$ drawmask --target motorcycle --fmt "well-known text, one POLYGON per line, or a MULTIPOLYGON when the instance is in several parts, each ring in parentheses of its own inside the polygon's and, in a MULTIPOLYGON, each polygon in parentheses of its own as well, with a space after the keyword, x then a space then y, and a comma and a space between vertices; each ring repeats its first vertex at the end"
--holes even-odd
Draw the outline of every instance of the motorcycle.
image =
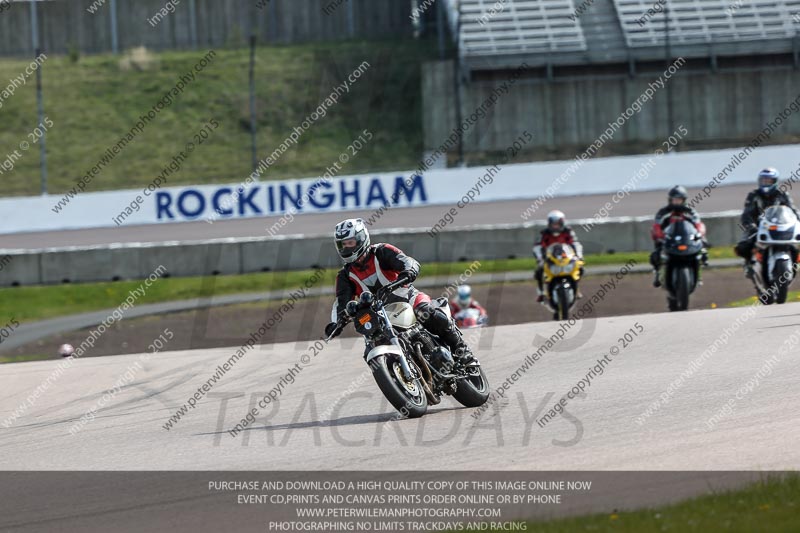
POLYGON ((661 264, 665 266, 662 275, 662 285, 668 293, 668 306, 670 311, 683 311, 688 309, 690 296, 695 290, 698 284, 701 265, 704 261, 704 225, 700 222, 697 227, 692 221, 682 216, 671 216, 669 223, 664 232, 664 241, 661 251, 661 264))
POLYGON ((488 316, 481 313, 478 309, 470 308, 459 311, 454 317, 456 324, 461 330, 479 328, 488 325, 488 316))
POLYGON ((546 290, 546 298, 543 304, 553 311, 555 320, 563 320, 567 319, 570 311, 575 304, 578 287, 584 261, 578 258, 573 247, 567 244, 556 243, 549 246, 546 251, 543 272, 543 279, 546 290))
MULTIPOLYGON (((367 349, 365 359, 379 388, 394 408, 409 418, 422 417, 426 412, 429 405, 439 404, 443 395, 450 395, 466 407, 479 407, 487 401, 490 390, 487 378, 480 364, 465 366, 455 359, 446 344, 435 335, 425 330, 419 322, 411 305, 405 302, 385 303, 392 291, 409 282, 401 278, 379 290, 375 295, 367 291, 363 292, 358 300, 349 301, 343 317, 337 320, 333 315, 336 325, 328 337, 328 341, 337 336, 348 323, 353 322, 356 331, 364 337, 367 349)), ((441 309, 449 315, 449 306, 445 297, 433 300, 432 305, 441 309)))
POLYGON ((757 237, 751 262, 754 274, 753 279, 759 299, 767 305, 774 303, 786 303, 789 287, 793 280, 795 272, 793 266, 797 256, 797 245, 800 241, 800 223, 794 212, 788 206, 771 206, 766 209, 760 220, 756 233, 757 237))

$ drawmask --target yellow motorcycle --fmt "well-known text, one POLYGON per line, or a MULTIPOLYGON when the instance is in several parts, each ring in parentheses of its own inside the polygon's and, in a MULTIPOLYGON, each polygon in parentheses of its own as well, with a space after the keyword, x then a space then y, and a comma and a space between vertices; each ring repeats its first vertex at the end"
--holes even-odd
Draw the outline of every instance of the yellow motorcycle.
POLYGON ((559 243, 554 243, 547 248, 543 268, 543 279, 546 290, 546 304, 554 313, 554 320, 563 320, 567 319, 570 311, 575 304, 579 281, 583 270, 584 261, 579 259, 571 245, 559 243))

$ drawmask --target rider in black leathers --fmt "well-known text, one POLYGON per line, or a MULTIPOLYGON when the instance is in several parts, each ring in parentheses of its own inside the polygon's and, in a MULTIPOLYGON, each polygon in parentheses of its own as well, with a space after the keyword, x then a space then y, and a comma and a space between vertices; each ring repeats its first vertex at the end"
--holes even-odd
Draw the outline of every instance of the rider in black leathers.
MULTIPOLYGON (((737 255, 743 258, 745 262, 745 276, 753 280, 754 273, 751 265, 752 253, 756 240, 756 231, 760 218, 768 206, 777 205, 788 206, 800 218, 791 198, 788 194, 778 188, 779 172, 774 168, 770 167, 762 170, 758 176, 758 187, 747 195, 740 221, 740 227, 743 232, 741 239, 734 248, 737 255)), ((793 264, 797 261, 796 251, 793 258, 793 264)))
MULTIPOLYGON (((671 188, 668 193, 668 205, 659 209, 655 215, 651 235, 654 242, 654 250, 650 256, 650 262, 654 270, 654 278, 653 285, 660 288, 661 284, 659 276, 659 271, 661 263, 661 252, 664 244, 663 237, 663 230, 668 225, 670 216, 674 214, 679 214, 683 216, 703 232, 701 218, 695 209, 687 205, 688 191, 682 186, 678 185, 671 188)), ((704 241, 705 246, 701 258, 701 264, 707 264, 707 253, 708 243, 704 241)))

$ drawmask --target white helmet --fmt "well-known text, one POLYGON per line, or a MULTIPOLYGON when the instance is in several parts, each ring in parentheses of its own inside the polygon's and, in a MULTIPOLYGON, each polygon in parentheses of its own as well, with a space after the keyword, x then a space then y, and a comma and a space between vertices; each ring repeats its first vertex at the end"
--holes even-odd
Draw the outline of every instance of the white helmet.
POLYGON ((457 302, 460 307, 465 308, 469 307, 473 302, 471 288, 469 285, 462 285, 458 287, 457 294, 457 302))
POLYGON ((356 261, 366 252, 370 245, 370 235, 364 222, 361 218, 344 220, 336 225, 334 237, 337 250, 344 263, 352 263, 356 261))
POLYGON ((72 345, 68 344, 63 344, 59 347, 58 352, 61 357, 69 357, 73 355, 74 353, 74 349, 72 345))
POLYGON ((565 215, 562 211, 558 210, 553 210, 548 214, 547 221, 547 227, 552 231, 558 234, 566 227, 566 222, 565 215), (556 224, 560 225, 557 229, 553 227, 556 224))

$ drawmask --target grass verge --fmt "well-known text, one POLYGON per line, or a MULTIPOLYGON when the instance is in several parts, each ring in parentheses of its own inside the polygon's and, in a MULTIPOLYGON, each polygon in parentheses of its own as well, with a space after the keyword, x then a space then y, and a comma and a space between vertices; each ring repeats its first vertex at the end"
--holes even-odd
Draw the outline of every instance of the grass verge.
MULTIPOLYGON (((128 281, 13 287, 0 289, 0 316, 13 317, 21 321, 32 321, 85 312, 116 308, 127 297, 129 292, 139 287, 142 281, 128 281)), ((137 300, 137 304, 155 303, 221 295, 296 289, 312 276, 312 270, 299 271, 256 273, 251 274, 159 279, 137 300)), ((476 274, 533 270, 536 264, 533 257, 485 261, 481 262, 480 267, 472 269, 476 274)), ((622 264, 632 259, 641 264, 647 264, 649 252, 633 252, 629 253, 586 255, 587 264, 591 266, 622 264)), ((449 276, 456 277, 470 267, 470 262, 428 263, 423 265, 422 276, 449 276)), ((336 274, 336 269, 329 269, 317 286, 333 286, 336 274)))
MULTIPOLYGON (((676 504, 652 509, 629 512, 618 512, 540 522, 528 522, 526 531, 536 533, 570 533, 586 531, 597 533, 609 532, 624 533, 703 532, 749 533, 754 532, 786 533, 798 531, 798 517, 800 513, 800 476, 792 474, 780 477, 774 476, 751 485, 741 490, 723 492, 707 495, 676 504)), ((481 531, 477 529, 465 529, 466 533, 481 531)))
MULTIPOLYGON (((365 128, 375 136, 347 165, 343 174, 414 169, 423 150, 421 62, 435 56, 435 50, 425 41, 391 40, 367 42, 363 41, 258 47, 256 52, 255 83, 256 145, 259 159, 267 156, 364 60, 370 65, 345 95, 309 128, 292 148, 264 173, 263 180, 319 176, 324 172, 365 128)), ((42 65, 44 112, 53 126, 47 128, 48 186, 51 195, 66 192, 162 98, 209 50, 199 50, 79 57, 49 55, 42 65)), ((176 98, 92 180, 86 190, 140 189, 152 181, 186 146, 211 118, 220 125, 182 164, 179 172, 168 177, 167 186, 214 183, 241 183, 251 172, 250 111, 248 81, 249 49, 215 49, 216 56, 176 98)), ((18 147, 37 126, 35 78, 30 78, 3 102, 0 147, 18 147)), ((11 171, 4 174, 2 195, 39 195, 39 147, 23 152, 11 171)), ((1 59, 0 81, 20 76, 31 60, 1 59)))

